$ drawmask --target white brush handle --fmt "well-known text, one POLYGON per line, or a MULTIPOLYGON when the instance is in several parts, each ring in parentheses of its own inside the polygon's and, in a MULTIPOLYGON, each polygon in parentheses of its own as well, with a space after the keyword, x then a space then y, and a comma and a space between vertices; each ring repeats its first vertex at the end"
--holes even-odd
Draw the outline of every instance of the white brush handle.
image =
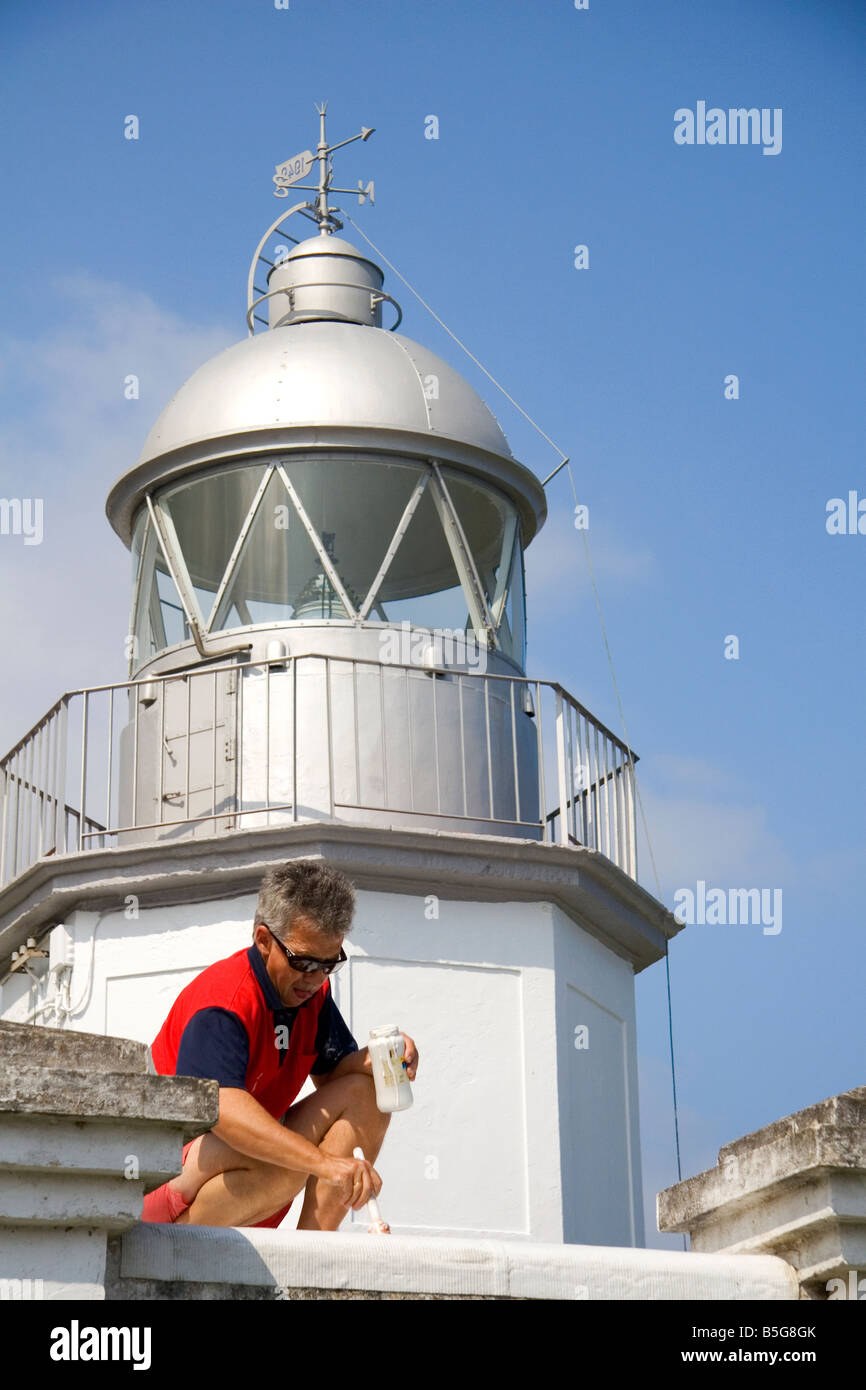
MULTIPOLYGON (((372 1196, 368 1199, 367 1206, 370 1221, 372 1225, 382 1221, 376 1197, 372 1196)), ((357 1159, 366 1161, 363 1151, 360 1147, 353 1148, 353 1156, 357 1159)))

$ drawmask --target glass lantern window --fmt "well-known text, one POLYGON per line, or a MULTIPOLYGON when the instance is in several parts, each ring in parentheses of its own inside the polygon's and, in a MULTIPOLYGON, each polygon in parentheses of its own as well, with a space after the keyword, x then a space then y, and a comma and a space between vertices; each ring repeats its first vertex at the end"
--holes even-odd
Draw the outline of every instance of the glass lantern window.
MULTIPOLYGON (((283 465, 305 513, 322 542, 356 611, 360 608, 379 570, 388 547, 420 475, 419 468, 386 460, 331 459, 296 459, 283 465)), ((391 572, 384 580, 386 591, 391 572)))
POLYGON ((523 585, 522 546, 518 512, 509 498, 493 487, 451 469, 442 469, 443 478, 468 543, 489 610, 493 616, 501 649, 522 667, 525 647, 525 609, 523 585))
MULTIPOLYGON (((379 584, 366 614, 368 622, 407 622, 434 630, 463 631, 473 627, 464 563, 449 545, 448 504, 439 494, 435 473, 421 463, 319 454, 245 465, 228 465, 188 478, 159 494, 168 546, 173 529, 179 551, 172 561, 195 595, 209 633, 295 621, 345 620, 360 611, 375 581, 379 584), (414 510, 381 578, 380 571, 411 500, 414 510)), ((502 652, 522 666, 525 636, 522 549, 517 509, 499 489, 450 468, 441 473, 466 538, 502 652)), ((132 548, 139 597, 135 616, 136 658, 140 663, 164 648, 189 639, 189 625, 155 529, 143 507, 134 525, 132 548)))
POLYGON ((463 631, 468 623, 467 599, 433 499, 431 479, 423 493, 401 542, 383 579, 378 595, 381 619, 390 622, 408 621, 418 626, 463 631))
POLYGON ((174 525, 185 563, 205 621, 209 618, 215 597, 242 525, 266 471, 266 464, 229 467, 187 481, 163 493, 162 500, 174 525))
POLYGON ((324 573, 322 563, 309 536, 291 502, 279 473, 275 471, 271 476, 223 597, 214 615, 212 631, 233 627, 232 612, 237 613, 241 626, 272 622, 282 622, 305 616, 347 616, 344 610, 334 611, 335 595, 324 573))

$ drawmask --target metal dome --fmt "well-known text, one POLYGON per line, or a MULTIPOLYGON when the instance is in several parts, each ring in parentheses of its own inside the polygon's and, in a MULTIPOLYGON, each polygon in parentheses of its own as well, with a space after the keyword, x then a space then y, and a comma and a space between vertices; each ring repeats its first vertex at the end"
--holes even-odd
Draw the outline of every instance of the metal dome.
POLYGON ((367 262, 375 266, 375 262, 348 241, 333 234, 324 236, 320 234, 299 242, 285 258, 285 260, 295 260, 314 255, 328 255, 353 258, 367 262))
MULTIPOLYGON (((191 376, 164 408, 147 437, 137 463, 113 486, 105 506, 112 526, 128 545, 137 512, 149 492, 208 467, 285 452, 336 450, 349 453, 455 465, 492 483, 514 500, 522 518, 524 545, 531 541, 547 512, 540 480, 513 457, 506 438, 491 410, 461 375, 426 347, 381 326, 381 304, 394 301, 382 290, 382 270, 348 242, 323 232, 302 242, 272 267, 266 294, 271 325, 259 333, 250 319, 256 300, 247 309, 251 335, 208 361, 191 376)), ((258 254, 250 271, 250 292, 260 289, 253 283, 258 254)))
POLYGON ((144 444, 138 465, 181 448, 204 441, 263 429, 308 426, 400 430, 453 440, 512 459, 507 440, 490 409, 454 369, 427 349, 408 338, 381 329, 344 322, 314 321, 278 328, 237 343, 203 365, 172 398, 159 417, 144 444))

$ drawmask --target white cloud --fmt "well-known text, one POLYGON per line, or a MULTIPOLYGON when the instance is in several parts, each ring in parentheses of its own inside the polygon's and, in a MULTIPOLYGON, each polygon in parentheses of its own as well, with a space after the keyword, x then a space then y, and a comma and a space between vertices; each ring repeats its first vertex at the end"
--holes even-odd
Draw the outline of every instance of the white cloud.
MULTIPOLYGON (((638 772, 644 809, 663 891, 669 903, 675 888, 693 885, 699 879, 716 886, 770 886, 789 879, 796 867, 780 836, 769 827, 767 806, 743 800, 734 779, 727 772, 695 758, 659 758, 643 760, 638 772), (674 789, 663 791, 658 784, 667 782, 674 789)), ((639 861, 642 881, 655 893, 649 855, 639 816, 639 861)))
POLYGON ((116 479, 136 463, 143 441, 163 406, 196 368, 243 333, 220 327, 188 324, 138 291, 83 273, 57 280, 43 300, 57 311, 53 322, 42 322, 30 339, 0 339, 0 495, 44 499, 44 539, 40 546, 25 546, 21 537, 0 535, 0 636, 6 655, 0 723, 0 747, 4 751, 34 723, 64 690, 126 677, 124 646, 131 597, 130 558, 104 516, 105 497, 116 479), (124 399, 123 379, 132 372, 140 379, 140 399, 124 399))
MULTIPOLYGON (((573 527, 571 511, 560 506, 552 511, 539 535, 527 548, 525 562, 527 591, 536 612, 560 602, 573 603, 576 593, 591 592, 590 580, 583 535, 573 527)), ((651 580, 657 569, 656 556, 644 545, 631 547, 612 538, 609 528, 599 524, 591 517, 587 537, 592 566, 597 582, 606 581, 625 584, 645 584, 651 580)))

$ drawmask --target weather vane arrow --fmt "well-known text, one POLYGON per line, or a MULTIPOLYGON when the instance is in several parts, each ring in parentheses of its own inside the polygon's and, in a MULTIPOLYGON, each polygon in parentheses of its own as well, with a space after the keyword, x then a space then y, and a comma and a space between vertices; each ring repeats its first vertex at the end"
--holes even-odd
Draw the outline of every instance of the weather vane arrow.
POLYGON ((336 209, 328 208, 328 195, 332 192, 356 195, 362 204, 368 196, 372 205, 374 201, 374 185, 372 180, 365 185, 360 179, 356 189, 335 188, 332 183, 333 169, 331 157, 335 151, 357 140, 366 141, 374 132, 374 128, 362 127, 360 132, 331 146, 327 144, 325 124, 327 102, 315 107, 320 119, 320 134, 315 154, 308 149, 275 166, 274 185, 274 196, 287 198, 289 187, 297 184, 300 188, 318 194, 314 210, 321 229, 330 232, 336 224, 332 214, 336 209), (317 185, 305 185, 298 182, 309 175, 316 160, 319 166, 317 185))

